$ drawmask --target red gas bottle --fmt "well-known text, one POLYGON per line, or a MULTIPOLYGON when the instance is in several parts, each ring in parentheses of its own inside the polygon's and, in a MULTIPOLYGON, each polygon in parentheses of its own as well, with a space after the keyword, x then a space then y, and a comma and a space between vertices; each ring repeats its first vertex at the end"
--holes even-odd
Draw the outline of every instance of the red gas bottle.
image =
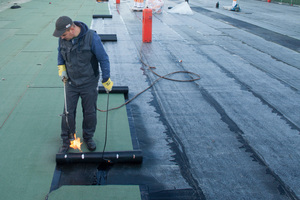
POLYGON ((151 42, 152 40, 152 9, 146 8, 147 9, 143 9, 143 27, 142 32, 143 38, 143 42, 151 42))

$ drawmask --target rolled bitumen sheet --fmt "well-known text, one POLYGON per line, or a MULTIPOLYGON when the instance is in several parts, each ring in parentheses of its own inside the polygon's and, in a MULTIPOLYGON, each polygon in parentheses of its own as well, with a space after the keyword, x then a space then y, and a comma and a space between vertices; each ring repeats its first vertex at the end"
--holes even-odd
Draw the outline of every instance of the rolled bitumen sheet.
POLYGON ((134 151, 129 151, 111 152, 107 152, 101 153, 103 152, 74 153, 70 153, 62 154, 60 153, 56 154, 56 162, 60 164, 75 163, 101 163, 105 162, 116 163, 134 163, 138 164, 142 162, 143 159, 141 150, 132 150, 134 151))
POLYGON ((112 18, 112 15, 93 15, 93 18, 112 18))
POLYGON ((117 35, 115 34, 98 34, 100 37, 102 42, 103 41, 117 41, 117 35))
MULTIPOLYGON (((111 91, 109 92, 112 93, 119 93, 124 94, 125 97, 125 99, 128 94, 129 89, 128 86, 113 86, 111 91)), ((101 93, 106 93, 106 91, 104 87, 103 86, 99 86, 98 88, 98 92, 101 93)))

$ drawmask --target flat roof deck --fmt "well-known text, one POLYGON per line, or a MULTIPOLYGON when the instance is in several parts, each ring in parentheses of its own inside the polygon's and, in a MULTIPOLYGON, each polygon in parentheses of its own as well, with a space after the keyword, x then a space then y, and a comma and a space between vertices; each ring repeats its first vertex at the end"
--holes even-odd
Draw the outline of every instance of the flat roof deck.
MULTIPOLYGON (((300 117, 299 113, 300 105, 300 49, 296 47, 300 40, 299 7, 276 4, 253 0, 240 1, 241 12, 231 12, 221 8, 232 4, 231 0, 223 0, 218 10, 210 0, 189 1, 194 15, 169 14, 167 8, 177 5, 182 1, 165 1, 163 14, 153 14, 152 43, 142 43, 142 12, 134 12, 130 9, 134 2, 123 0, 118 6, 112 1, 100 4, 90 0, 71 0, 50 1, 33 0, 22 5, 21 9, 8 9, 0 12, 0 147, 1 156, 0 169, 0 190, 2 199, 43 199, 47 196, 51 199, 63 198, 67 191, 76 197, 78 193, 86 193, 85 199, 106 195, 110 199, 157 199, 162 198, 181 199, 300 199, 300 117), (131 150, 133 145, 130 133, 134 132, 138 139, 144 156, 143 165, 117 165, 101 167, 94 165, 56 166, 55 156, 60 146, 60 115, 63 111, 63 85, 57 74, 56 59, 58 41, 52 36, 56 19, 62 15, 68 15, 75 20, 83 21, 100 34, 117 34, 118 42, 104 42, 111 64, 111 77, 115 84, 129 87, 129 98, 133 97, 156 80, 157 76, 152 73, 141 62, 140 58, 149 65, 155 67, 155 72, 162 75, 175 71, 187 70, 199 74, 202 79, 185 83, 161 80, 127 106, 110 113, 110 125, 107 150, 131 150), (92 19, 93 14, 112 14, 112 19, 92 19), (102 185, 92 186, 95 177, 102 185), (74 173, 79 180, 71 180, 74 173)), ((104 132, 104 113, 97 112, 99 121, 95 137, 98 144, 97 150, 102 151, 104 132)), ((125 102, 122 96, 112 94, 112 107, 125 102)), ((99 94, 98 107, 105 110, 107 95, 99 94)), ((81 113, 79 105, 77 124, 78 137, 81 137, 81 113)), ((176 74, 175 79, 190 79, 187 74, 176 74)))

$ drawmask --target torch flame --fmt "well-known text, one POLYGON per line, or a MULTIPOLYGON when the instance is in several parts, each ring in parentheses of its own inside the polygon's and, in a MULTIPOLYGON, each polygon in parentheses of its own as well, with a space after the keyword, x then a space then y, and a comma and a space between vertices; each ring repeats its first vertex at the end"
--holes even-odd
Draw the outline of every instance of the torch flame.
POLYGON ((81 147, 82 142, 81 144, 80 139, 81 138, 76 138, 76 134, 74 134, 74 140, 72 141, 70 141, 70 147, 74 149, 79 149, 82 153, 81 147))

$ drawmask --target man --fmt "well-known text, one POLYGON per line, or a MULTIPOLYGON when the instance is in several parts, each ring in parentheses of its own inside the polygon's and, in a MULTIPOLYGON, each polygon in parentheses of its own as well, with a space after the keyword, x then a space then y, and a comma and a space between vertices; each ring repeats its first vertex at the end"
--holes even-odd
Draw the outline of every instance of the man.
POLYGON ((93 151, 97 148, 93 138, 97 122, 96 109, 96 105, 98 93, 97 89, 99 78, 99 69, 98 64, 99 62, 102 74, 102 83, 107 92, 111 91, 113 83, 110 79, 110 65, 109 58, 105 51, 100 38, 95 31, 89 29, 83 22, 75 21, 66 16, 60 16, 56 22, 56 28, 52 36, 59 37, 58 54, 58 63, 59 75, 62 79, 65 85, 67 110, 68 112, 62 117, 61 130, 61 136, 63 143, 59 153, 65 153, 69 150, 70 140, 76 132, 75 128, 76 126, 75 120, 77 104, 80 96, 82 102, 83 118, 82 128, 83 132, 83 139, 90 151, 93 151))

